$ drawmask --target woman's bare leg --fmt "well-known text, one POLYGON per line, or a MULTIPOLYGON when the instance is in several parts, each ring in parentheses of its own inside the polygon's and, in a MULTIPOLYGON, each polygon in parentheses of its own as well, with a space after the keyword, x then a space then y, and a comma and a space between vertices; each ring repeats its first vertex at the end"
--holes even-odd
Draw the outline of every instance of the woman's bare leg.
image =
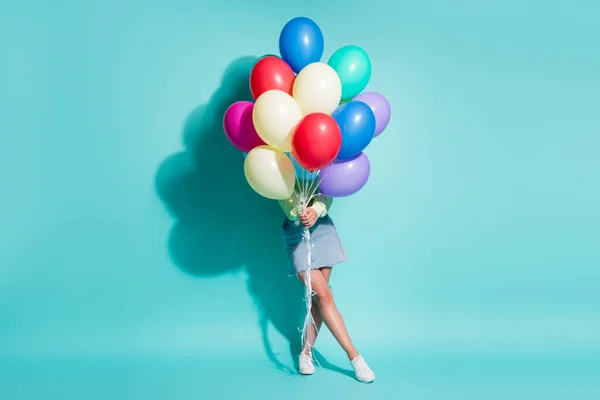
MULTIPOLYGON (((347 354, 348 358, 352 360, 359 355, 351 341, 342 317, 337 308, 334 302, 332 294, 324 274, 321 270, 314 270, 310 272, 312 288, 316 293, 316 302, 320 311, 320 315, 328 328, 341 346, 347 354)), ((300 272, 299 276, 302 282, 304 282, 304 274, 300 272)))
MULTIPOLYGON (((315 342, 323 322, 318 306, 314 302, 311 307, 311 311, 312 317, 315 323, 314 326, 312 323, 306 330, 304 336, 304 343, 302 351, 303 354, 311 354, 311 350, 315 342)), ((332 269, 331 267, 325 267, 320 269, 328 284, 329 282, 332 269)), ((301 278, 304 283, 303 274, 301 278)))

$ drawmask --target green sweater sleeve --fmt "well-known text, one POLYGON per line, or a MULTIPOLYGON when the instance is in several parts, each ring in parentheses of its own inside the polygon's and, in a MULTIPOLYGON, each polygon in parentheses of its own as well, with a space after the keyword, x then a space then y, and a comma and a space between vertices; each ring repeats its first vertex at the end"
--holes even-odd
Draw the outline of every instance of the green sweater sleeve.
POLYGON ((296 194, 295 192, 290 199, 284 200, 280 200, 279 203, 283 211, 288 219, 292 221, 297 221, 298 217, 299 209, 296 194))
MULTIPOLYGON (((287 218, 292 221, 297 221, 299 218, 300 207, 297 195, 295 192, 290 199, 278 201, 287 218)), ((330 209, 333 200, 330 196, 319 195, 314 199, 309 207, 315 210, 319 217, 325 217, 330 209)))
POLYGON ((333 199, 328 196, 320 195, 315 198, 315 199, 310 207, 314 209, 319 217, 324 217, 328 214, 328 210, 329 210, 332 204, 333 199))

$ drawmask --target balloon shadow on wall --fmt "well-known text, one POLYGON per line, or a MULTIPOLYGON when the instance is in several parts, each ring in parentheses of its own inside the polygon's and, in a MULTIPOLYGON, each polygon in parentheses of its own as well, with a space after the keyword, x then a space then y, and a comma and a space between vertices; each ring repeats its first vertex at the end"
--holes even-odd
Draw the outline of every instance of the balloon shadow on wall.
POLYGON ((232 62, 225 70, 221 85, 213 94, 208 102, 192 111, 183 127, 184 151, 172 155, 163 161, 158 170, 155 181, 157 193, 175 220, 168 239, 169 254, 176 265, 187 274, 202 278, 209 278, 245 269, 248 277, 247 288, 257 307, 264 348, 270 360, 280 369, 292 373, 296 373, 279 360, 271 345, 268 334, 269 322, 289 343, 289 349, 294 358, 300 351, 300 328, 304 317, 303 289, 299 281, 288 277, 288 266, 281 235, 283 215, 277 202, 263 198, 250 188, 244 177, 242 154, 229 143, 223 131, 222 119, 227 107, 236 101, 252 99, 249 89, 249 74, 257 57, 242 57, 232 62))

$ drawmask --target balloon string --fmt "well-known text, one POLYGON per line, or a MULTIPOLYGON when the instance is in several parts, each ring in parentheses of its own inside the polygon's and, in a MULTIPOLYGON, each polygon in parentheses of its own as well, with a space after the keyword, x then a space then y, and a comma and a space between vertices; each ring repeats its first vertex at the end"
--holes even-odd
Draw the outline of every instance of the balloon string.
POLYGON ((311 198, 312 199, 316 193, 318 188, 319 188, 321 180, 320 177, 320 171, 316 171, 312 173, 311 174, 311 179, 312 177, 307 193, 307 197, 311 198))
MULTIPOLYGON (((295 185, 294 192, 298 193, 297 192, 296 188, 299 188, 300 186, 300 178, 296 175, 298 174, 294 174, 295 176, 295 185)), ((297 162, 295 158, 292 153, 286 153, 286 154, 293 164, 296 164, 297 162)))
MULTIPOLYGON (((312 314, 312 298, 317 293, 313 291, 311 275, 312 271, 312 251, 311 234, 309 228, 304 228, 303 232, 306 248, 306 266, 304 278, 305 288, 306 315, 302 332, 302 348, 307 349, 313 360, 320 366, 319 362, 314 355, 312 351, 313 343, 315 338, 309 336, 311 325, 313 329, 312 334, 314 335, 318 334, 318 329, 312 314)), ((303 182, 302 205, 304 212, 315 196, 320 185, 319 172, 308 171, 302 168, 303 176, 303 182)))
MULTIPOLYGON (((312 351, 313 346, 309 335, 311 324, 314 329, 314 335, 318 333, 317 326, 311 311, 313 305, 312 298, 317 293, 313 291, 311 275, 312 267, 312 251, 311 234, 309 228, 304 227, 302 231, 303 240, 306 248, 306 267, 304 271, 304 278, 305 290, 304 299, 306 306, 306 314, 303 326, 301 330, 302 346, 303 351, 307 349, 313 360, 320 366, 319 362, 314 355, 312 351)), ((301 177, 296 176, 296 182, 297 188, 295 192, 297 196, 299 211, 305 212, 309 206, 311 201, 316 197, 322 178, 319 171, 314 172, 308 171, 301 166, 292 154, 289 154, 291 160, 302 168, 301 177)))
POLYGON ((306 267, 304 276, 305 290, 306 315, 301 333, 302 335, 302 347, 303 351, 307 348, 311 356, 317 363, 320 366, 318 361, 312 351, 313 344, 311 342, 311 338, 308 337, 311 324, 314 329, 314 334, 317 335, 317 326, 311 312, 312 306, 312 297, 317 293, 312 290, 311 270, 312 262, 312 251, 311 236, 309 228, 304 228, 302 232, 305 243, 307 256, 306 257, 306 267))

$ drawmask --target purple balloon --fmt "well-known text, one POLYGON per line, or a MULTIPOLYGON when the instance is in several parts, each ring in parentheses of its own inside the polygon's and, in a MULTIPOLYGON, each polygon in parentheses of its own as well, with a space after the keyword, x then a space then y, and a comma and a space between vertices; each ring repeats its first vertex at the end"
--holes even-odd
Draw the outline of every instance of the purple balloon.
POLYGON ((322 180, 320 185, 320 189, 323 194, 332 197, 342 197, 349 196, 357 192, 365 186, 370 174, 370 163, 365 153, 361 153, 347 160, 337 160, 321 171, 322 180))
POLYGON ((260 138, 255 129, 253 124, 252 115, 254 104, 248 101, 240 101, 232 104, 226 111, 223 120, 223 128, 227 137, 232 144, 242 152, 247 152, 260 145, 265 145, 264 141, 260 138))
POLYGON ((383 131, 387 126, 391 117, 391 108, 387 99, 381 94, 374 92, 363 92, 352 99, 360 101, 369 105, 375 116, 376 126, 374 137, 376 137, 383 132, 383 131))

